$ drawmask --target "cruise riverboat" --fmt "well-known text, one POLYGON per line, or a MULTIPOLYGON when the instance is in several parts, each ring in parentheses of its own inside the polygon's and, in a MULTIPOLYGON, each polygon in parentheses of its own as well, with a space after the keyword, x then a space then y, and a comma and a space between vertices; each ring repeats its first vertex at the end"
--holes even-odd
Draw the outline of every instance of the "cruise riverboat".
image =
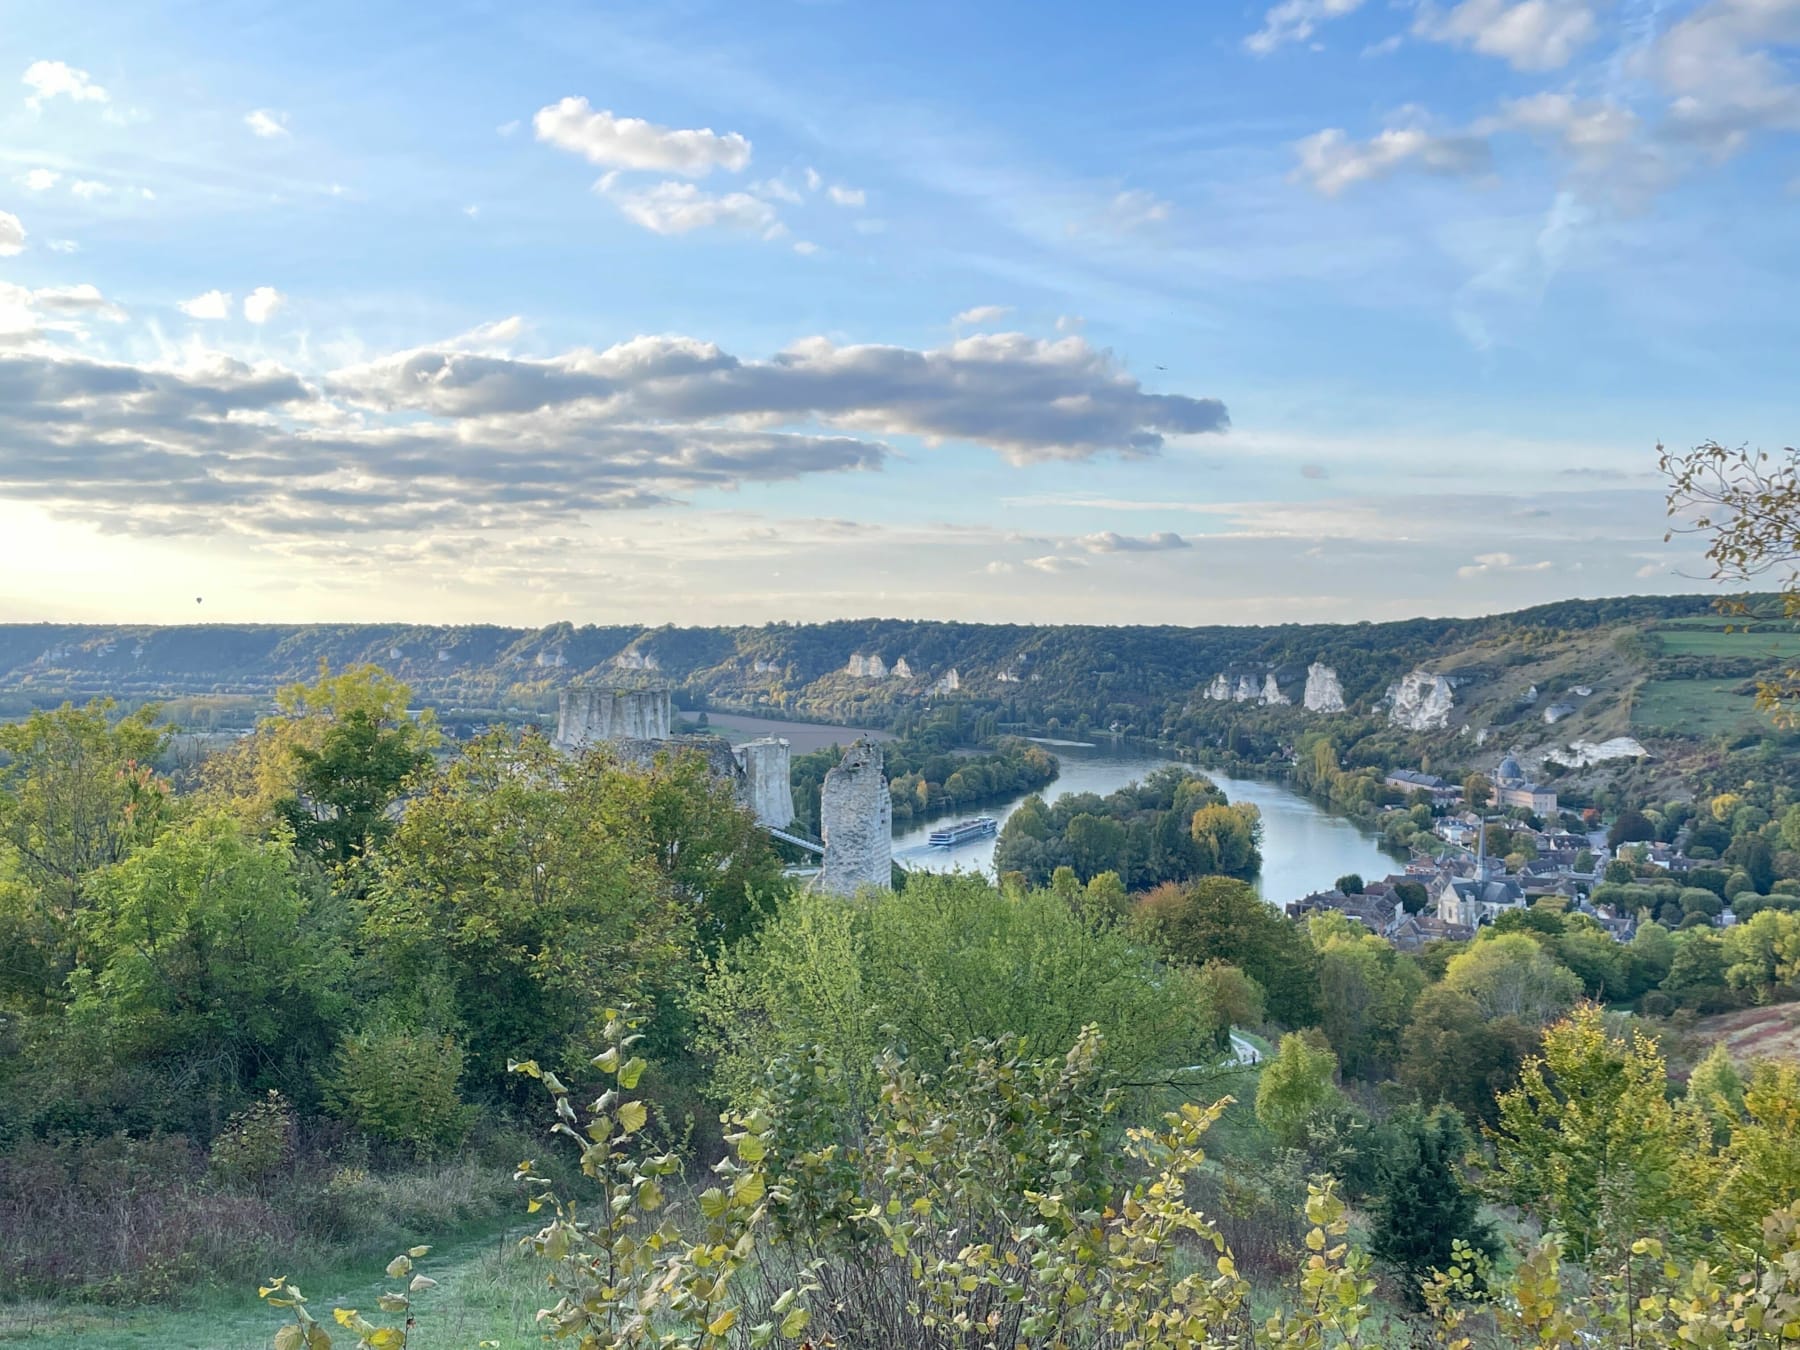
POLYGON ((935 847, 953 847, 975 839, 995 835, 998 828, 998 821, 990 816, 981 816, 932 831, 928 843, 935 847))

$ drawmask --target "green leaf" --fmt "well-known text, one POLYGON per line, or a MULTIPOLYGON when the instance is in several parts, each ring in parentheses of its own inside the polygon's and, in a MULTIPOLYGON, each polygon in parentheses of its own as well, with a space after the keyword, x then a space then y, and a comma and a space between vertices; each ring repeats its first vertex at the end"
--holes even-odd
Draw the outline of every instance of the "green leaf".
POLYGON ((627 1090, 634 1089, 647 1066, 647 1062, 641 1057, 633 1057, 620 1068, 618 1075, 618 1080, 621 1086, 627 1090))
POLYGON ((647 1106, 640 1100, 626 1103, 620 1107, 618 1115, 620 1127, 625 1134, 631 1134, 642 1128, 647 1120, 647 1106))
POLYGON ((710 1187, 698 1197, 703 1214, 709 1218, 716 1218, 725 1213, 729 1206, 729 1198, 717 1187, 710 1187))
POLYGON ((810 1319, 809 1310, 803 1306, 797 1306, 790 1310, 780 1324, 780 1332, 783 1337, 789 1339, 796 1339, 805 1331, 810 1319))
POLYGON ((389 1313, 399 1313, 407 1311, 410 1306, 410 1302, 404 1295, 384 1292, 378 1296, 378 1303, 382 1311, 389 1313))
POLYGON ((288 1324, 279 1329, 274 1337, 273 1350, 303 1350, 305 1343, 305 1332, 298 1324, 288 1324))
POLYGON ((747 1163, 754 1163, 762 1160, 766 1155, 766 1145, 761 1135, 747 1134, 737 1144, 737 1153, 740 1160, 747 1163))
POLYGON ((431 1245, 421 1245, 408 1249, 407 1255, 414 1259, 422 1258, 430 1253, 431 1245))

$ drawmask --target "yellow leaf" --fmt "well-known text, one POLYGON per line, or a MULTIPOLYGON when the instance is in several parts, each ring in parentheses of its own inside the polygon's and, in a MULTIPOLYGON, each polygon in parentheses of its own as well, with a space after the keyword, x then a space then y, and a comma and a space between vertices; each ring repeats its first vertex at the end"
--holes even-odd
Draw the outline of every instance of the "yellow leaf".
POLYGON ((390 1350, 404 1345, 404 1332, 400 1328, 385 1327, 377 1328, 365 1335, 366 1343, 374 1350, 390 1350))
POLYGON ((400 1278, 404 1276, 411 1270, 412 1266, 410 1259, 403 1254, 394 1258, 385 1269, 387 1275, 391 1278, 400 1278))
POLYGON ((338 1323, 346 1328, 351 1327, 358 1316, 357 1309, 349 1309, 339 1308, 334 1310, 334 1316, 338 1323))
POLYGON ((305 1339, 304 1330, 297 1324, 289 1324, 282 1327, 274 1336, 273 1350, 303 1350, 305 1339))
POLYGON ((810 1314, 806 1307, 795 1307, 789 1312, 780 1325, 780 1332, 783 1337, 790 1339, 796 1339, 802 1334, 808 1325, 810 1314))
POLYGON ((378 1296, 378 1303, 382 1311, 389 1313, 398 1313, 407 1311, 410 1306, 410 1302, 404 1295, 384 1292, 378 1296))
POLYGON ((728 1332, 736 1322, 738 1313, 736 1308, 728 1308, 712 1321, 707 1328, 708 1335, 722 1336, 728 1332))
POLYGON ((635 1088, 641 1076, 647 1067, 646 1061, 640 1057, 633 1057, 620 1068, 618 1074, 618 1081, 623 1089, 630 1090, 635 1088))
POLYGON ((409 1249, 407 1255, 412 1258, 417 1259, 428 1255, 431 1249, 430 1245, 420 1245, 409 1249))
POLYGON ((618 1115, 620 1127, 625 1134, 631 1134, 642 1128, 647 1120, 647 1106, 641 1101, 634 1101, 623 1104, 619 1109, 618 1115))

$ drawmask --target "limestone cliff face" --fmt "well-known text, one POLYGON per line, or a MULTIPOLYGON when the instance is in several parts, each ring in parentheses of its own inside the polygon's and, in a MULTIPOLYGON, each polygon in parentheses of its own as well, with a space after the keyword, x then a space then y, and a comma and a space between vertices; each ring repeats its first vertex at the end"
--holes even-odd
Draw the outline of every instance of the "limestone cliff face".
POLYGON ((886 678, 889 672, 884 660, 880 655, 867 656, 857 653, 850 657, 846 669, 852 675, 860 678, 879 679, 886 678))
POLYGON ((571 687, 560 692, 558 726, 553 744, 564 750, 578 751, 602 741, 668 739, 671 727, 671 700, 668 688, 622 689, 571 687))
POLYGON ((893 677, 904 679, 912 679, 914 673, 906 659, 902 657, 897 660, 892 668, 893 677))
POLYGON ((891 799, 884 772, 883 754, 878 744, 860 738, 845 754, 840 764, 826 774, 821 791, 821 823, 825 850, 823 866, 817 885, 826 893, 849 896, 865 886, 890 887, 892 868, 891 799))
POLYGON ((1453 689, 1448 679, 1441 675, 1421 669, 1416 669, 1388 689, 1389 719, 1391 724, 1413 731, 1439 730, 1447 727, 1454 700, 1453 689))
POLYGON ((653 654, 632 649, 620 653, 613 658, 613 664, 620 669, 639 671, 653 671, 661 669, 659 659, 653 654))
POLYGON ((1270 673, 1265 677, 1259 701, 1265 706, 1286 706, 1290 704, 1290 698, 1281 691, 1274 675, 1270 673))
POLYGON ((743 743, 735 747, 735 758, 743 780, 738 787, 739 798, 754 814, 759 824, 784 829, 794 821, 796 814, 792 795, 789 742, 782 738, 764 738, 743 743))
POLYGON ((1247 702, 1254 701, 1258 696, 1258 689, 1254 680, 1248 675, 1244 675, 1239 678, 1233 692, 1233 700, 1237 702, 1247 702))
POLYGON ((1578 740, 1572 741, 1566 751, 1553 749, 1543 756, 1546 762, 1577 768, 1618 759, 1649 758, 1651 753, 1639 742, 1632 737, 1617 737, 1601 742, 1578 740))
POLYGON ((959 691, 961 687, 961 681, 959 671, 953 667, 933 684, 931 692, 935 694, 947 694, 959 691))
POLYGON ((1307 712, 1322 713, 1342 713, 1347 709, 1337 672, 1332 668, 1316 662, 1309 666, 1303 698, 1303 706, 1307 712))
POLYGON ((1232 688, 1231 682, 1225 674, 1219 673, 1208 687, 1205 693, 1205 697, 1214 701, 1227 701, 1231 698, 1232 688))

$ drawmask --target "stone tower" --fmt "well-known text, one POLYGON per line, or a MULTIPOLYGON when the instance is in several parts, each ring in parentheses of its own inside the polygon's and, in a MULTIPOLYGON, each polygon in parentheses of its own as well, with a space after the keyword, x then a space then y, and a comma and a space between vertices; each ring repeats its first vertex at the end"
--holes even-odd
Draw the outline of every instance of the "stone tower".
POLYGON ((839 766, 826 773, 821 794, 821 824, 825 848, 823 868, 818 881, 819 889, 832 894, 851 896, 864 886, 890 887, 892 872, 891 800, 885 776, 883 754, 878 744, 861 738, 845 754, 839 766))
POLYGON ((553 744, 566 751, 580 751, 602 741, 635 740, 666 740, 671 734, 671 694, 668 687, 631 689, 576 686, 560 691, 558 726, 553 744))

